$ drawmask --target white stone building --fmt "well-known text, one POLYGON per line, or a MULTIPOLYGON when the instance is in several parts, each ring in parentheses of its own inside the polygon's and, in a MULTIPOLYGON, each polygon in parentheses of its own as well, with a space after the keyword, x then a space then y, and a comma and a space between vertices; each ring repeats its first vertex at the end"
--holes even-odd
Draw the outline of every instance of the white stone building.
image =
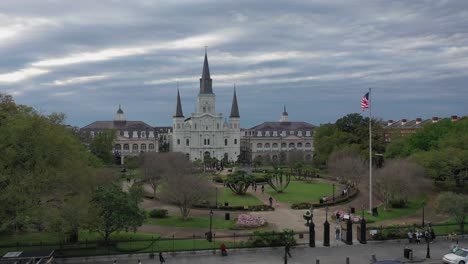
POLYGON ((215 95, 212 89, 212 80, 210 76, 207 54, 205 53, 202 75, 200 79, 200 89, 197 102, 198 102, 196 112, 192 113, 191 117, 185 118, 183 114, 179 90, 177 94, 177 103, 175 115, 173 117, 173 129, 171 151, 185 153, 192 160, 204 160, 205 157, 214 157, 220 160, 237 161, 240 151, 240 118, 235 89, 234 92, 229 120, 225 121, 223 114, 216 112, 215 95))

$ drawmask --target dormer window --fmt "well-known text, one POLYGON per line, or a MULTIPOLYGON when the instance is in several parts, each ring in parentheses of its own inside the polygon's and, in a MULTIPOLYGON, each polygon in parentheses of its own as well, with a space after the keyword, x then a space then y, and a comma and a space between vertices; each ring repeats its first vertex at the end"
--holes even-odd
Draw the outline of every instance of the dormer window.
POLYGON ((298 131, 298 136, 302 136, 302 131, 298 131))
POLYGON ((141 138, 146 138, 146 131, 141 131, 141 138))
POLYGON ((310 137, 311 135, 311 131, 306 131, 306 136, 310 137))
POLYGON ((276 137, 277 135, 277 131, 273 131, 273 136, 276 137))
POLYGON ((295 134, 294 131, 290 131, 290 135, 294 135, 295 134))
POLYGON ((286 136, 286 131, 282 131, 281 136, 286 136))
POLYGON ((270 135, 270 131, 266 131, 265 134, 265 136, 269 137, 270 135))
POLYGON ((262 137, 262 132, 260 131, 257 132, 257 137, 262 137))

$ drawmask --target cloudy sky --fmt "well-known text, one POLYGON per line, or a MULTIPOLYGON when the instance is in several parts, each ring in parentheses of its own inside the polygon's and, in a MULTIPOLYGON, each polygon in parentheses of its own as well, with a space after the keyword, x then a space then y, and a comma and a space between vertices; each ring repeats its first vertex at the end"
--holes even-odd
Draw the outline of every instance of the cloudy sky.
POLYGON ((250 1, 188 0, 166 1, 142 0, 75 1, 55 0, 1 0, 0 8, 0 92, 12 94, 18 103, 30 105, 44 113, 63 112, 67 115, 67 123, 80 127, 97 120, 112 120, 120 103, 128 120, 141 120, 156 126, 170 125, 174 114, 178 80, 185 117, 194 111, 206 44, 217 103, 217 111, 229 115, 234 83, 236 83, 242 126, 249 127, 262 122, 278 120, 285 103, 291 120, 310 122, 316 124, 331 122, 346 114, 360 111, 360 100, 368 88, 372 88, 373 115, 385 119, 391 119, 459 115, 468 115, 468 1, 339 1, 335 0, 277 1, 250 1))

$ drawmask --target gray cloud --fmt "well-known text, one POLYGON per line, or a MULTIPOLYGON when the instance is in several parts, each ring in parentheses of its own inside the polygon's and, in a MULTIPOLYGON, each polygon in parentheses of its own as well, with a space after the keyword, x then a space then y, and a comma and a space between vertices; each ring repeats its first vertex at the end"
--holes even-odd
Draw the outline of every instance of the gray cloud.
POLYGON ((195 107, 203 56, 203 46, 207 45, 218 111, 229 113, 233 87, 236 82, 243 126, 248 127, 263 121, 278 119, 283 104, 287 104, 291 119, 308 121, 316 124, 333 121, 345 114, 360 111, 359 100, 369 87, 373 87, 373 113, 384 119, 393 119, 467 114, 468 48, 468 1, 340 1, 336 0, 308 1, 238 1, 230 3, 219 1, 52 1, 19 0, 0 3, 0 92, 12 93, 18 102, 31 105, 45 112, 60 111, 66 113, 70 124, 82 126, 96 120, 108 120, 112 118, 118 104, 122 104, 128 118, 142 120, 154 125, 170 125, 175 106, 176 82, 179 81, 184 113, 189 114, 195 107))

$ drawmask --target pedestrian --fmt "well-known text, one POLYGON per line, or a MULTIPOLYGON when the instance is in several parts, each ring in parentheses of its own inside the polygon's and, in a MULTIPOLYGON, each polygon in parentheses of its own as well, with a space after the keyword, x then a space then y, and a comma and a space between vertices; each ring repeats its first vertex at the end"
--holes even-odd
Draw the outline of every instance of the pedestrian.
POLYGON ((138 260, 138 264, 142 264, 141 260, 139 258, 138 260))
POLYGON ((114 259, 113 264, 117 264, 117 260, 115 260, 114 259))
POLYGON ((159 260, 161 264, 166 262, 165 261, 165 260, 162 254, 162 252, 159 252, 159 260))
POLYGON ((256 193, 257 189, 257 185, 258 184, 254 183, 254 190, 256 193))
POLYGON ((336 240, 339 240, 340 238, 340 228, 337 226, 336 225, 335 232, 336 236, 336 240))
POLYGON ((292 256, 290 252, 290 245, 288 242, 285 247, 285 258, 287 254, 288 255, 290 259, 292 256))
POLYGON ((227 256, 227 247, 223 242, 220 246, 220 248, 222 256, 227 256))
POLYGON ((270 196, 268 200, 269 200, 269 206, 272 207, 273 203, 273 198, 270 196))
POLYGON ((262 185, 261 190, 262 194, 263 194, 265 189, 264 185, 262 185))

